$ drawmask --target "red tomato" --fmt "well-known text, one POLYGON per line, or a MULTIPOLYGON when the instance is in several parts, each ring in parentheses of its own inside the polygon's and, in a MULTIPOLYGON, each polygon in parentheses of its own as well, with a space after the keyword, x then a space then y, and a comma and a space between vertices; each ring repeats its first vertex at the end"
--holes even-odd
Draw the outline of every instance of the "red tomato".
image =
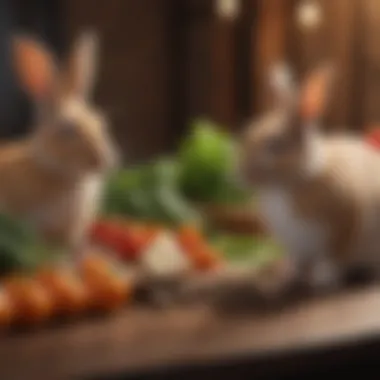
POLYGON ((138 257, 155 237, 156 237, 159 232, 159 228, 149 226, 141 225, 131 225, 125 227, 123 231, 123 238, 126 248, 124 252, 125 258, 137 259, 138 257))
POLYGON ((93 225, 90 232, 90 236, 93 241, 100 244, 104 245, 109 248, 119 253, 125 250, 125 242, 123 237, 123 233, 120 227, 116 224, 109 221, 101 221, 93 225))
MULTIPOLYGON (((120 219, 112 219, 110 220, 102 220, 93 225, 90 232, 91 239, 95 242, 105 246, 115 252, 118 257, 124 260, 137 260, 151 242, 162 230, 162 228, 155 225, 135 223, 120 219)), ((193 238, 193 234, 199 234, 196 230, 189 229, 184 231, 183 235, 184 239, 184 244, 186 247, 190 244, 191 246, 201 244, 204 246, 203 238, 200 234, 193 238), (194 243, 189 243, 189 239, 194 241, 194 243)))
POLYGON ((142 225, 121 220, 115 219, 96 223, 91 230, 91 237, 93 241, 104 245, 113 250, 122 258, 128 260, 136 260, 143 251, 160 230, 160 229, 154 226, 146 225, 142 225))

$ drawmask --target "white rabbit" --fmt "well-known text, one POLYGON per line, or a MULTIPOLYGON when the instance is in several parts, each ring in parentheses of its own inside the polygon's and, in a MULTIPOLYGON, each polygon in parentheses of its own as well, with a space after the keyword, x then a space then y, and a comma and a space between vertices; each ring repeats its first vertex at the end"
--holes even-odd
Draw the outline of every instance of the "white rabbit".
POLYGON ((330 66, 321 66, 307 76, 303 84, 298 87, 285 75, 278 75, 279 67, 273 72, 276 107, 250 123, 240 144, 239 171, 247 185, 258 191, 259 209, 263 222, 272 236, 282 244, 288 257, 312 286, 326 289, 339 284, 348 271, 362 264, 380 272, 380 155, 359 137, 342 134, 324 135, 320 128, 320 119, 327 103, 332 72, 330 66))

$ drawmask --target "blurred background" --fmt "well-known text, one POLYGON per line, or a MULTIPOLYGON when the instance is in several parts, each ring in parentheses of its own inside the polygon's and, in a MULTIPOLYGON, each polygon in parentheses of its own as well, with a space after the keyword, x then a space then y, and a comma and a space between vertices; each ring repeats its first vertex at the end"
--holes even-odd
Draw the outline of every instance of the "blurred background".
MULTIPOLYGON (((301 76, 325 60, 333 61, 338 73, 325 119, 326 130, 345 129, 359 131, 380 122, 380 0, 10 0, 0 0, 0 139, 19 138, 28 133, 32 114, 32 104, 18 86, 12 69, 10 38, 16 30, 42 38, 59 57, 64 57, 72 41, 85 28, 97 30, 101 39, 101 55, 99 81, 96 90, 96 103, 105 109, 111 119, 113 131, 128 163, 145 161, 176 150, 180 139, 186 135, 194 120, 204 117, 211 120, 232 133, 237 132, 247 119, 267 109, 270 103, 267 81, 268 68, 278 61, 288 61, 296 74, 301 76)), ((110 333, 104 330, 72 330, 73 341, 56 334, 69 348, 62 355, 78 364, 85 357, 85 366, 97 365, 94 353, 107 362, 113 356, 123 364, 125 352, 113 353, 123 342, 124 331, 133 331, 126 328, 128 321, 119 330, 110 325, 110 333), (86 352, 72 350, 82 339, 91 348, 86 352), (106 338, 110 354, 105 355, 106 348, 95 332, 106 338)), ((170 337, 165 336, 165 327, 174 325, 174 338, 176 334, 176 321, 196 327, 197 317, 175 316, 167 322, 164 318, 156 325, 136 314, 135 321, 140 327, 142 345, 136 354, 144 353, 152 332, 172 344, 170 337)), ((275 320, 253 330, 254 340, 267 335, 270 342, 277 340, 280 328, 290 337, 308 333, 300 318, 282 325, 275 320)), ((228 323, 225 336, 213 342, 217 348, 244 340, 251 331, 242 324, 235 342, 228 323)), ((346 309, 334 304, 325 335, 331 334, 341 322, 342 310, 356 311, 356 304, 346 309)), ((49 345, 40 339, 35 347, 42 347, 43 354, 56 353, 52 366, 59 363, 55 340, 49 345)), ((195 328, 195 333, 184 332, 185 342, 198 348, 196 338, 209 335, 195 328)), ((303 360, 295 357, 293 361, 283 360, 296 373, 303 360)), ((31 352, 30 362, 37 363, 33 345, 28 342, 24 356, 31 352)), ((223 333, 224 326, 210 320, 211 332, 223 333)), ((199 181, 199 171, 191 169, 191 180, 199 181)), ((323 320, 323 311, 314 315, 315 321, 323 320)), ((236 378, 236 372, 232 371, 224 378, 236 378)), ((372 357, 377 364, 378 345, 372 357)), ((188 378, 198 377, 188 371, 188 378)), ((212 186, 205 180, 203 188, 212 186)), ((366 352, 358 360, 369 357, 366 352)), ((242 371, 241 376, 253 378, 242 371)), ((177 196, 175 192, 168 192, 171 197, 177 196)), ((132 338, 132 353, 136 343, 132 338)), ((14 353, 20 348, 14 343, 14 353)), ((225 368, 217 376, 221 379, 225 368)), ((327 354, 330 361, 337 359, 327 354)), ((154 188, 149 181, 147 189, 154 188)), ((267 367, 276 370, 270 362, 267 367)), ((367 298, 368 305, 374 298, 367 298)), ((11 352, 6 345, 4 352, 11 352)))
POLYGON ((380 114, 380 4, 378 0, 155 0, 111 0, 98 2, 96 6, 89 0, 65 0, 64 4, 66 15, 65 26, 70 37, 86 24, 98 28, 104 42, 101 81, 98 88, 98 101, 114 110, 115 131, 133 158, 144 158, 171 148, 193 119, 200 116, 206 116, 230 129, 236 129, 248 117, 266 108, 268 100, 266 80, 268 66, 278 60, 287 59, 299 75, 325 59, 331 59, 337 67, 338 76, 326 120, 327 124, 342 128, 359 127, 378 121, 380 114))
MULTIPOLYGON (((102 52, 100 82, 97 88, 97 102, 108 110, 113 122, 115 132, 129 160, 143 160, 172 149, 194 118, 207 117, 231 130, 237 129, 249 116, 257 114, 269 104, 266 83, 267 69, 271 63, 285 59, 289 61, 297 74, 302 74, 324 59, 331 59, 337 67, 338 75, 325 124, 335 128, 360 128, 377 121, 380 116, 379 98, 380 90, 380 5, 378 0, 113 0, 95 2, 88 0, 2 0, 4 11, 0 12, 3 19, 2 29, 12 25, 44 36, 59 54, 64 53, 69 43, 80 30, 87 27, 95 28, 100 33, 103 48, 102 52)), ((17 119, 11 121, 23 125, 25 117, 17 113, 17 119)))

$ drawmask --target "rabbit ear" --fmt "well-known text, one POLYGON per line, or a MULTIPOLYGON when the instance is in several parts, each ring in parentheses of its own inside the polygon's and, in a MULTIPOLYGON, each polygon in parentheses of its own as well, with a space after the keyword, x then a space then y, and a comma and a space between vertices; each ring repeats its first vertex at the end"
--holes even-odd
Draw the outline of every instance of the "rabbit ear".
POLYGON ((301 89, 299 101, 300 101, 300 116, 303 122, 312 122, 321 117, 327 104, 328 95, 334 71, 331 64, 324 64, 319 67, 308 75, 301 89))
POLYGON ((31 96, 35 102, 44 102, 50 98, 50 100, 56 88, 56 67, 53 56, 43 44, 30 37, 18 36, 13 38, 12 42, 14 66, 21 85, 25 92, 31 96))
POLYGON ((290 106, 294 101, 296 93, 296 87, 292 75, 290 68, 285 62, 278 62, 271 67, 270 71, 269 80, 270 88, 274 97, 274 101, 277 106, 284 107, 290 106))
POLYGON ((93 32, 86 32, 80 35, 74 44, 71 54, 69 58, 67 77, 63 79, 65 83, 63 85, 68 93, 85 98, 88 98, 91 94, 95 83, 98 57, 98 36, 93 32))

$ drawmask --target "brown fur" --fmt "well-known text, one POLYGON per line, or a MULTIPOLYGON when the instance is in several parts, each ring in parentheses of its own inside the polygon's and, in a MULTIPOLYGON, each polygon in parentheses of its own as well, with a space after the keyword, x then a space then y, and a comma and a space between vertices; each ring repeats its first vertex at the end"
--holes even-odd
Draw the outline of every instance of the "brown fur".
MULTIPOLYGON (((68 220, 69 216, 68 213, 60 212, 57 206, 57 223, 49 223, 45 224, 39 215, 44 209, 48 205, 50 209, 55 209, 54 204, 60 200, 65 198, 69 192, 73 192, 73 186, 72 181, 38 165, 29 153, 29 149, 27 143, 10 146, 2 149, 3 156, 0 156, 0 176, 2 183, 8 184, 0 187, 1 210, 10 214, 33 223, 43 234, 51 240, 62 243, 66 242, 69 238, 69 227, 74 222, 68 220)), ((65 211, 69 211, 68 207, 65 211)))
POLYGON ((117 154, 116 149, 108 135, 106 119, 91 104, 89 97, 94 78, 95 44, 94 36, 85 33, 77 42, 66 67, 67 71, 59 72, 54 59, 42 44, 27 37, 18 38, 14 40, 15 66, 18 72, 21 84, 38 106, 38 116, 32 136, 19 143, 3 144, 0 148, 0 209, 31 223, 49 241, 73 247, 81 243, 85 237, 85 232, 96 214, 99 201, 102 179, 106 171, 116 164, 117 154))

